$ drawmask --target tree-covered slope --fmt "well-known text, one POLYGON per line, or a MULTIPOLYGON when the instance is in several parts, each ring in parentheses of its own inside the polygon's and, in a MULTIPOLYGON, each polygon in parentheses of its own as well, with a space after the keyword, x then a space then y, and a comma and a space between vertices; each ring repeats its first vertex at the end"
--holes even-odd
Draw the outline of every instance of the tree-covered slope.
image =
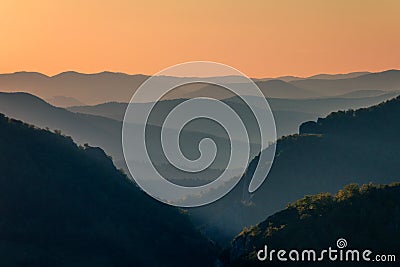
MULTIPOLYGON (((271 249, 284 249, 288 251, 292 249, 312 249, 318 252, 329 247, 337 249, 336 241, 343 237, 347 242, 346 249, 358 249, 362 251, 367 249, 372 251, 371 260, 378 254, 395 255, 398 262, 400 254, 400 182, 389 186, 385 185, 375 186, 371 184, 360 186, 353 184, 347 185, 336 194, 323 193, 307 196, 288 205, 286 209, 275 214, 257 225, 245 230, 234 239, 230 248, 223 253, 221 260, 227 266, 273 266, 340 266, 349 264, 344 266, 365 266, 366 262, 361 259, 357 262, 332 262, 326 256, 324 261, 319 262, 281 262, 277 259, 270 261, 270 257, 264 262, 258 260, 256 253, 266 245, 271 249)), ((395 262, 384 262, 381 266, 397 266, 395 262)))
POLYGON ((110 159, 99 148, 77 147, 70 138, 59 135, 24 124, 1 115, 0 122, 0 266, 172 266, 205 266, 212 263, 214 249, 207 240, 198 234, 186 216, 174 208, 161 204, 143 193, 124 175, 115 169, 110 159))
POLYGON ((300 134, 281 138, 277 143, 275 160, 266 180, 260 188, 252 194, 247 194, 247 187, 257 164, 265 165, 256 158, 250 164, 247 172, 237 187, 226 197, 214 204, 194 211, 206 232, 223 234, 224 241, 235 232, 239 232, 243 227, 255 224, 277 211, 283 209, 288 203, 307 195, 322 192, 335 192, 347 184, 354 183, 362 184, 370 182, 384 184, 388 184, 399 179, 400 167, 400 144, 399 140, 400 126, 400 96, 375 106, 354 111, 344 111, 333 113, 324 119, 320 119, 316 122, 307 122, 300 127, 300 134))
MULTIPOLYGON (((400 131, 400 96, 373 107, 351 111, 333 113, 324 119, 319 119, 317 123, 311 122, 303 124, 300 128, 300 134, 286 137, 278 141, 275 161, 267 179, 262 186, 252 197, 252 201, 257 207, 257 212, 264 210, 264 215, 284 207, 287 203, 302 197, 307 194, 314 194, 320 192, 335 192, 345 185, 353 182, 361 184, 371 182, 388 184, 397 179, 400 172, 400 143, 397 136, 400 131)), ((250 177, 255 164, 249 166, 248 176, 250 177)))

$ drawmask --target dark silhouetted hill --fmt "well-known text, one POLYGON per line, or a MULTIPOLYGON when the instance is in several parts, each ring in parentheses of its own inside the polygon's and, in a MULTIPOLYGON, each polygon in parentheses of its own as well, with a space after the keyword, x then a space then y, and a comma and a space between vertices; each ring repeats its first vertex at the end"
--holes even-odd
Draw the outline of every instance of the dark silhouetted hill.
MULTIPOLYGON (((26 93, 0 93, 0 112, 8 116, 37 126, 41 128, 48 128, 51 130, 59 130, 65 134, 73 137, 74 141, 80 144, 87 143, 92 146, 98 146, 105 150, 107 154, 111 155, 116 162, 122 162, 121 132, 122 124, 118 121, 103 117, 84 114, 77 114, 66 110, 62 108, 54 107, 43 100, 33 95, 26 93)), ((119 168, 124 167, 120 163, 119 168)))
POLYGON ((157 202, 138 189, 125 175, 115 169, 111 161, 100 148, 77 147, 70 138, 49 132, 0 115, 0 238, 0 266, 86 266, 210 266, 213 260, 214 247, 196 231, 187 217, 176 209, 157 202))

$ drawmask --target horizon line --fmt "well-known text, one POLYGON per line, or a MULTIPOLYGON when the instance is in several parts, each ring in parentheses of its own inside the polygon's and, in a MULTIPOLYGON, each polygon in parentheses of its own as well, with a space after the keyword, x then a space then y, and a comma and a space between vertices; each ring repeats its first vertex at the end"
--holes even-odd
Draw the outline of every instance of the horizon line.
MULTIPOLYGON (((30 71, 23 70, 19 71, 0 73, 0 75, 9 75, 25 73, 32 74, 38 74, 44 76, 48 78, 53 78, 65 74, 73 73, 81 75, 87 75, 112 74, 119 74, 131 76, 143 76, 150 77, 155 75, 151 75, 142 73, 130 73, 115 71, 110 71, 106 70, 97 72, 89 73, 81 72, 73 70, 63 71, 54 75, 50 75, 37 71, 30 71)), ((274 77, 270 77, 266 76, 257 78, 258 77, 248 77, 255 80, 272 79, 289 78, 304 79, 308 79, 313 78, 317 76, 326 75, 334 76, 339 75, 346 75, 359 73, 372 74, 381 73, 391 71, 400 71, 400 69, 391 68, 378 71, 370 71, 364 70, 347 72, 333 73, 317 73, 312 75, 306 76, 286 75, 282 75, 274 77)), ((221 77, 234 77, 237 75, 223 75, 219 76, 211 76, 206 78, 221 77)), ((160 77, 190 78, 188 77, 172 76, 160 75, 160 77)))

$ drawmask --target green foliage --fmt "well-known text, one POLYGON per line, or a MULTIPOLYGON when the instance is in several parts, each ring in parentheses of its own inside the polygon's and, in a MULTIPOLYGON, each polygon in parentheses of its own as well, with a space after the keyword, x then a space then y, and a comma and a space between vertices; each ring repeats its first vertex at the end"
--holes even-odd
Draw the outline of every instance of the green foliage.
MULTIPOLYGON (((245 241, 246 247, 234 261, 229 261, 228 253, 224 252, 222 258, 228 266, 264 266, 256 258, 254 251, 258 251, 266 244, 271 248, 287 249, 298 248, 312 248, 316 250, 324 249, 330 246, 334 247, 337 238, 345 238, 353 248, 370 249, 377 253, 381 252, 398 254, 400 250, 398 243, 400 236, 400 183, 393 183, 389 185, 374 185, 370 183, 360 187, 356 184, 347 185, 333 196, 328 193, 324 193, 307 196, 288 205, 286 209, 271 216, 266 220, 254 227, 242 232, 233 242, 232 249, 245 241)), ((325 262, 318 266, 331 266, 325 262)), ((352 262, 353 266, 359 266, 352 262)), ((278 266, 287 266, 279 264, 278 266)))
POLYGON ((288 205, 288 208, 292 208, 296 209, 299 213, 300 214, 311 214, 315 215, 324 213, 326 210, 331 209, 333 204, 334 204, 334 197, 332 197, 330 193, 319 193, 321 194, 305 196, 304 198, 297 201, 293 203, 288 205))
POLYGON ((360 193, 360 189, 358 185, 353 183, 345 186, 344 189, 340 190, 339 191, 335 196, 335 199, 338 201, 344 201, 356 196, 358 196, 360 193))

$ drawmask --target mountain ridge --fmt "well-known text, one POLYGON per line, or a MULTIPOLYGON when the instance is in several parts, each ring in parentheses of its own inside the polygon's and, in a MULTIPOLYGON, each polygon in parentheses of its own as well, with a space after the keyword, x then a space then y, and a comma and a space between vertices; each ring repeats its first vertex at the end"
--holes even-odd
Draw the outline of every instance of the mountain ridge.
POLYGON ((78 147, 71 138, 49 132, 7 117, 0 113, 0 163, 2 171, 0 175, 0 225, 0 266, 105 266, 185 266, 190 265, 203 266, 211 265, 217 248, 195 230, 189 219, 177 209, 163 204, 149 197, 122 173, 117 170, 102 149, 85 146, 78 147))
POLYGON ((282 209, 289 203, 304 196, 321 192, 335 192, 345 185, 351 183, 365 184, 370 182, 384 184, 389 184, 400 174, 400 166, 398 160, 400 156, 400 144, 397 140, 400 129, 400 96, 382 103, 368 108, 356 110, 333 112, 325 118, 312 122, 307 122, 302 125, 299 134, 282 137, 277 142, 275 159, 267 178, 259 189, 250 195, 247 190, 256 166, 262 169, 264 165, 257 157, 251 161, 245 174, 235 188, 215 205, 192 211, 205 232, 214 235, 219 234, 221 244, 229 244, 232 233, 241 231, 244 227, 256 224, 268 216, 282 209))
MULTIPOLYGON (((74 98, 83 103, 91 105, 109 101, 128 102, 136 89, 150 76, 142 74, 129 74, 118 72, 110 72, 108 71, 96 73, 86 74, 73 71, 67 71, 52 76, 48 76, 37 72, 17 72, 5 74, 0 74, 0 90, 6 92, 25 91, 35 94, 44 99, 50 99, 56 96, 61 96, 74 98)), ((338 79, 316 79, 308 78, 288 81, 285 79, 279 81, 285 82, 285 86, 279 85, 270 86, 269 81, 278 79, 253 79, 262 88, 269 87, 272 94, 266 96, 296 98, 316 97, 325 95, 336 95, 346 93, 350 91, 359 90, 372 89, 374 90, 388 88, 388 86, 374 86, 370 88, 363 82, 355 88, 350 88, 346 85, 341 85, 340 81, 356 79, 371 75, 381 83, 385 83, 377 73, 371 73, 354 78, 338 79), (284 92, 280 89, 284 88, 288 89, 291 85, 293 88, 284 92)), ((169 83, 171 79, 179 79, 179 77, 160 77, 157 78, 164 83, 169 83)), ((400 84, 396 79, 396 84, 400 84)), ((389 73, 392 71, 385 71, 389 73)))

